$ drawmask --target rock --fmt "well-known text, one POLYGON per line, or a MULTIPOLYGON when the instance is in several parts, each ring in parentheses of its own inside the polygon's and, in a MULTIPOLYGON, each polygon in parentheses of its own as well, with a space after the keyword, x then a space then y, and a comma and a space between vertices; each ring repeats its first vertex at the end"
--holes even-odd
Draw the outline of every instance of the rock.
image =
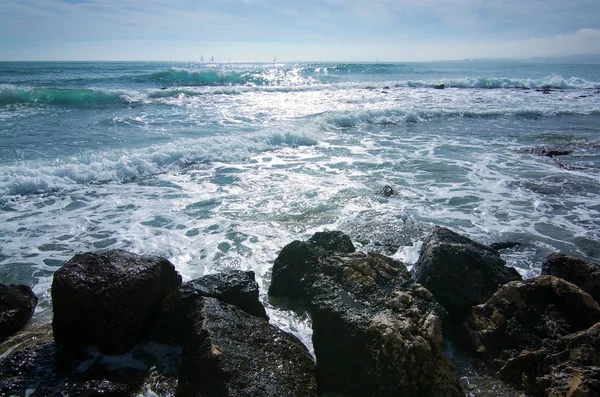
POLYGON ((0 284, 0 343, 23 328, 28 323, 32 316, 38 301, 37 297, 29 287, 25 285, 10 285, 0 284))
POLYGON ((297 338, 270 325, 266 319, 250 315, 236 307, 213 298, 199 298, 193 305, 190 315, 193 323, 189 338, 185 344, 179 378, 177 395, 181 397, 194 396, 316 396, 316 386, 314 374, 314 362, 307 349, 297 338))
POLYGON ((468 312, 472 306, 485 302, 497 291, 500 286, 508 282, 523 279, 514 268, 508 267, 497 251, 487 246, 475 242, 448 229, 435 226, 426 238, 423 244, 419 258, 414 267, 414 274, 416 280, 430 290, 440 304, 457 320, 461 320, 468 312))
POLYGON ((568 150, 552 148, 548 147, 539 147, 535 148, 528 148, 523 150, 522 152, 528 154, 533 154, 537 155, 550 157, 565 156, 571 154, 573 150, 568 150))
POLYGON ((306 284, 311 281, 303 278, 312 276, 313 272, 307 269, 318 265, 319 257, 325 255, 330 252, 349 253, 354 252, 355 248, 350 238, 341 232, 337 231, 321 232, 316 233, 308 240, 304 242, 296 240, 284 247, 276 259, 273 268, 272 280, 269 289, 269 295, 277 297, 300 298, 308 298, 306 288, 306 284))
POLYGON ((385 185, 379 192, 378 194, 385 197, 390 197, 394 195, 394 191, 392 187, 389 185, 385 185))
POLYGON ((104 353, 119 354, 127 351, 144 339, 155 319, 166 295, 181 284, 181 278, 169 261, 158 257, 148 256, 140 256, 120 250, 114 250, 104 253, 86 253, 76 255, 55 272, 51 290, 54 310, 53 329, 55 340, 60 344, 68 348, 76 348, 83 344, 94 344, 104 353))
POLYGON ((524 351, 514 358, 508 360, 506 364, 500 371, 501 377, 511 383, 522 386, 527 395, 554 396, 598 396, 600 392, 600 323, 597 323, 588 329, 562 337, 554 343, 542 346, 539 350, 531 351, 524 351))
POLYGON ((587 261, 581 258, 572 257, 559 253, 553 253, 548 256, 546 260, 542 265, 542 275, 550 275, 564 279, 576 285, 589 294, 598 302, 600 302, 600 266, 596 264, 587 261))
POLYGON ((489 247, 497 251, 514 248, 519 246, 522 244, 518 242, 504 241, 503 242, 499 242, 490 244, 489 247))
POLYGON ((441 83, 443 84, 438 84, 434 85, 434 89, 443 89, 445 88, 445 84, 441 83))
POLYGON ((268 293, 272 296, 290 298, 310 312, 313 324, 313 341, 317 364, 317 382, 320 393, 336 393, 346 396, 385 395, 419 396, 423 395, 450 396, 463 396, 452 366, 441 353, 443 309, 437 304, 431 293, 421 286, 410 283, 410 274, 402 263, 382 255, 353 252, 348 244, 339 244, 329 250, 315 246, 313 241, 347 241, 337 232, 328 232, 305 242, 295 241, 284 247, 274 264, 272 283, 268 293))
POLYGON ((236 306, 254 316, 268 319, 264 306, 259 302, 259 287, 255 280, 255 275, 253 271, 232 271, 227 273, 213 274, 185 283, 168 295, 164 302, 158 322, 156 334, 157 339, 162 342, 178 342, 182 340, 181 330, 185 328, 184 324, 195 301, 201 297, 212 297, 236 306))
MULTIPOLYGON (((576 334, 593 326, 600 320, 600 306, 586 293, 573 284, 552 276, 542 276, 529 280, 512 282, 505 285, 484 304, 473 307, 470 315, 464 325, 473 350, 482 359, 494 370, 498 370, 501 378, 517 387, 522 388, 534 395, 540 395, 539 390, 549 387, 553 380, 549 383, 536 378, 557 376, 566 371, 576 378, 576 372, 569 372, 568 367, 579 363, 573 354, 578 353, 584 360, 597 360, 598 354, 587 348, 580 349, 568 341, 579 340, 576 334), (562 351, 568 351, 561 355, 556 355, 562 351)), ((597 336, 597 328, 590 331, 597 336)), ((561 383, 557 378, 557 384, 561 383)))
POLYGON ((136 366, 124 367, 113 367, 119 362, 113 357, 105 362, 102 357, 79 353, 76 357, 61 349, 50 338, 36 344, 18 349, 0 361, 0 395, 7 396, 61 397, 66 396, 122 396, 155 395, 147 392, 147 388, 162 396, 174 396, 176 389, 176 371, 169 372, 172 368, 166 369, 169 365, 165 357, 152 357, 152 350, 141 352, 143 357, 128 357, 122 362, 133 362, 136 366))

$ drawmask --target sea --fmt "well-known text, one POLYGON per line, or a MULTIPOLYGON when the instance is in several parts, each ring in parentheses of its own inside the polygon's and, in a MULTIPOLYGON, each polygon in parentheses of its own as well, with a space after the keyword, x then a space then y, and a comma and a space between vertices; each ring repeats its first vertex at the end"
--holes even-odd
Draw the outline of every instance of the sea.
POLYGON ((502 257, 525 277, 539 276, 544 258, 554 250, 596 261, 600 260, 600 65, 541 62, 487 60, 413 63, 340 63, 0 62, 0 282, 29 284, 40 299, 35 318, 42 322, 51 320, 51 284, 54 271, 78 252, 118 249, 170 259, 185 281, 205 275, 235 269, 254 271, 272 323, 299 336, 310 348, 310 316, 277 307, 267 296, 273 262, 284 245, 322 230, 341 230, 350 236, 359 250, 381 252, 411 265, 417 260, 422 241, 434 225, 447 227, 482 243, 516 242, 520 244, 501 250, 502 257))

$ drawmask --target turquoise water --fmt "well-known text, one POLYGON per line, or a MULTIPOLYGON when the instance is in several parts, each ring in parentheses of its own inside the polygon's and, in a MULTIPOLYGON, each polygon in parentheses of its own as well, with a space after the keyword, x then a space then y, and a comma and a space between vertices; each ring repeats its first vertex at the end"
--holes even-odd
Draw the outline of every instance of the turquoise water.
POLYGON ((0 233, 0 282, 30 283, 40 298, 37 316, 50 315, 49 292, 53 271, 77 252, 117 248, 164 256, 173 262, 185 280, 227 269, 254 269, 273 322, 309 341, 308 321, 270 307, 265 295, 273 261, 284 244, 327 228, 347 231, 361 249, 379 250, 412 264, 416 258, 421 240, 433 225, 444 225, 484 243, 513 240, 524 244, 501 255, 527 278, 539 274, 542 259, 553 250, 600 260, 600 67, 596 65, 467 61, 441 63, 369 64, 303 63, 299 64, 125 63, 0 63, 0 233), (543 146, 570 150, 571 155, 555 158, 532 154, 526 150, 543 146), (389 198, 377 194, 388 183, 396 192, 389 198), (444 83, 444 91, 433 88, 444 83))

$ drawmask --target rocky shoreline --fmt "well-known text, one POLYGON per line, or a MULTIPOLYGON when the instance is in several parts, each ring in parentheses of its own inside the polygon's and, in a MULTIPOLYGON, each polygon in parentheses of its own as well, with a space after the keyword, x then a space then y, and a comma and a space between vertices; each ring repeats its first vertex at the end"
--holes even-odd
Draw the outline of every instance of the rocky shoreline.
POLYGON ((0 395, 35 396, 145 396, 443 396, 488 395, 569 396, 600 396, 600 266, 584 260, 555 253, 546 259, 540 276, 525 280, 502 260, 498 251, 444 228, 434 227, 425 240, 419 258, 410 273, 404 264, 382 254, 358 252, 349 237, 341 232, 319 232, 306 241, 294 241, 284 247, 274 263, 268 298, 277 306, 310 314, 313 327, 314 358, 296 337, 270 324, 252 272, 237 271, 206 276, 183 284, 173 265, 165 259, 118 251, 78 254, 56 271, 52 285, 53 327, 26 328, 38 300, 27 286, 0 286, 0 395), (471 390, 444 349, 449 342, 498 383, 471 390))

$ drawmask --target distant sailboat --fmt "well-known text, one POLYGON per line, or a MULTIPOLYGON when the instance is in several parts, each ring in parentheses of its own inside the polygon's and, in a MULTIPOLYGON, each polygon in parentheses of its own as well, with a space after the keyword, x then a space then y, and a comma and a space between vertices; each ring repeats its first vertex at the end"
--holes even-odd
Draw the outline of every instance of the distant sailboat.
POLYGON ((201 60, 199 61, 204 62, 204 59, 202 54, 201 56, 201 60))
POLYGON ((273 63, 277 62, 276 61, 276 57, 273 58, 273 63))
POLYGON ((214 56, 211 56, 211 62, 214 62, 214 56))

